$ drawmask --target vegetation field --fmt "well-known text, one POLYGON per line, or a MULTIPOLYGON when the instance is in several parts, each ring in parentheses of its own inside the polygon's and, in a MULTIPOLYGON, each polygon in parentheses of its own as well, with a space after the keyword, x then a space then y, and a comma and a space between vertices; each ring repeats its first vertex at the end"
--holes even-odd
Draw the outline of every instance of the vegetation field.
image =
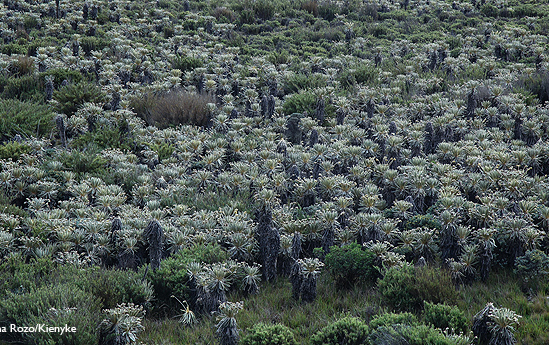
POLYGON ((242 345, 344 344, 453 345, 549 344, 549 62, 548 58, 549 4, 548 0, 222 0, 218 1, 160 0, 3 0, 0 4, 0 344, 51 345, 201 344, 242 345), (43 327, 66 327, 76 331, 43 331, 43 327))

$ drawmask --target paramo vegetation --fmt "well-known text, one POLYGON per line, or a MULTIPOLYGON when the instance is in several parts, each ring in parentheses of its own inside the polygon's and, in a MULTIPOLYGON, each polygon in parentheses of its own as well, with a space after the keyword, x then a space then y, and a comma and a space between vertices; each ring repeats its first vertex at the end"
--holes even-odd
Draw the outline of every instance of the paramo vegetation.
POLYGON ((547 344, 549 340, 549 239, 549 79, 548 62, 549 6, 546 0, 350 0, 346 1, 232 0, 217 1, 133 0, 2 0, 0 14, 0 326, 37 324, 77 327, 77 333, 0 333, 0 342, 8 344, 439 344, 547 344))

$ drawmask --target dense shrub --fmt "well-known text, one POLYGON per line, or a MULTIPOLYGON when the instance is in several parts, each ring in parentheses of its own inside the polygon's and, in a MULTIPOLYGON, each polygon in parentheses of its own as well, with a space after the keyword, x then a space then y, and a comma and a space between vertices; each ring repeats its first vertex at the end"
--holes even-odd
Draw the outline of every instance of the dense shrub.
POLYGON ((356 85, 366 85, 374 81, 378 74, 374 66, 370 64, 363 64, 358 66, 353 69, 348 69, 339 74, 338 79, 342 86, 347 89, 356 85))
POLYGON ((59 87, 64 80, 74 83, 78 83, 83 80, 83 76, 80 71, 70 70, 62 68, 53 68, 43 72, 39 73, 39 79, 43 81, 46 76, 53 76, 53 82, 55 86, 59 87))
POLYGON ((429 324, 442 330, 449 329, 456 333, 465 332, 467 331, 469 322, 464 313, 456 306, 450 306, 443 304, 435 304, 424 301, 424 311, 425 323, 429 324))
POLYGON ((382 344, 396 344, 419 345, 445 345, 468 344, 471 342, 462 341, 458 343, 457 341, 449 337, 446 337, 441 330, 424 325, 417 325, 411 326, 399 324, 397 324, 390 326, 383 326, 373 330, 369 337, 369 343, 373 345, 382 344))
POLYGON ((284 92, 287 94, 299 92, 300 90, 304 90, 317 88, 326 86, 326 78, 319 74, 308 75, 303 73, 294 73, 296 74, 291 74, 288 78, 284 80, 284 92))
POLYGON ((247 330, 247 334, 241 339, 241 345, 296 345, 298 344, 291 329, 281 324, 268 325, 263 323, 260 323, 247 330))
POLYGON ((31 151, 31 147, 24 143, 20 143, 15 141, 11 141, 0 145, 0 159, 10 159, 16 162, 20 157, 23 154, 29 153, 31 151))
POLYGON ((174 295, 183 300, 188 300, 190 291, 188 285, 187 265, 192 262, 200 262, 208 264, 222 262, 228 259, 228 254, 217 245, 207 244, 209 245, 196 245, 182 250, 172 256, 161 261, 160 267, 157 270, 149 271, 147 277, 152 284, 157 297, 160 304, 165 303, 172 305, 174 302, 171 296, 174 295))
POLYGON ((536 290, 543 279, 549 274, 549 256, 540 250, 534 249, 526 252, 525 255, 516 258, 514 272, 523 279, 524 284, 536 290))
POLYGON ((368 250, 364 250, 361 245, 354 243, 349 245, 341 247, 335 246, 331 247, 330 252, 326 255, 325 262, 327 268, 335 280, 338 286, 343 287, 348 287, 355 284, 359 281, 375 283, 380 274, 374 264, 376 257, 373 253, 368 250))
POLYGON ((292 94, 285 99, 283 106, 283 110, 285 114, 302 113, 306 111, 310 114, 313 114, 317 103, 317 97, 311 92, 301 92, 292 94))
POLYGON ((93 131, 84 133, 73 140, 72 146, 79 149, 83 149, 91 145, 95 146, 99 149, 112 148, 117 148, 123 150, 131 150, 131 143, 127 133, 125 133, 123 129, 124 125, 116 127, 104 128, 98 128, 93 131))
POLYGON ((106 97, 99 86, 88 82, 82 81, 78 83, 71 83, 54 91, 53 98, 58 102, 57 109, 58 111, 67 115, 72 116, 77 111, 79 107, 88 102, 93 103, 98 103, 100 104, 106 101, 106 97))
POLYGON ((67 332, 62 334, 58 332, 42 332, 24 333, 24 343, 45 345, 54 344, 97 344, 97 327, 101 319, 101 305, 98 299, 91 294, 87 293, 70 283, 64 283, 51 286, 43 286, 33 291, 28 291, 18 294, 11 294, 0 301, 0 323, 15 324, 19 326, 32 326, 40 324, 45 324, 49 326, 63 326, 76 327, 77 333, 67 332))
POLYGON ((28 101, 41 102, 45 98, 42 85, 39 79, 34 75, 26 75, 19 77, 14 77, 3 75, 0 78, 0 94, 1 98, 10 99, 17 99, 23 101, 28 101))
POLYGON ((184 56, 178 55, 173 59, 172 64, 173 69, 178 69, 182 71, 182 72, 191 71, 195 69, 203 66, 204 62, 202 59, 190 56, 184 56))
POLYGON ((379 327, 384 327, 391 326, 397 324, 407 325, 411 326, 419 324, 419 322, 416 316, 408 312, 402 313, 387 313, 375 316, 373 318, 370 322, 369 325, 372 330, 376 329, 379 327))
POLYGON ((368 337, 369 329, 368 325, 359 318, 345 317, 325 327, 316 334, 312 336, 311 341, 312 345, 360 345, 366 343, 368 337))
POLYGON ((87 173, 94 174, 104 174, 106 167, 108 162, 104 158, 99 155, 95 153, 84 153, 77 150, 70 151, 64 152, 60 155, 59 160, 67 170, 72 171, 80 175, 83 175, 87 173))
POLYGON ((159 128, 166 128, 170 126, 175 126, 183 124, 201 126, 206 126, 209 120, 209 112, 207 104, 215 102, 210 96, 180 91, 173 91, 159 95, 149 94, 142 95, 132 100, 131 104, 138 116, 144 120, 148 125, 155 126, 159 128))
POLYGON ((416 268, 410 265, 406 265, 402 267, 392 267, 386 271, 384 277, 378 280, 379 291, 387 302, 395 309, 401 311, 416 311, 422 309, 424 300, 436 303, 453 302, 456 297, 456 290, 454 285, 448 272, 437 268, 432 268, 426 267, 416 268))
POLYGON ((42 136, 49 135, 53 127, 53 122, 54 114, 49 106, 28 102, 24 102, 14 99, 0 100, 0 132, 3 138, 10 138, 17 134, 28 137, 33 136, 42 136))

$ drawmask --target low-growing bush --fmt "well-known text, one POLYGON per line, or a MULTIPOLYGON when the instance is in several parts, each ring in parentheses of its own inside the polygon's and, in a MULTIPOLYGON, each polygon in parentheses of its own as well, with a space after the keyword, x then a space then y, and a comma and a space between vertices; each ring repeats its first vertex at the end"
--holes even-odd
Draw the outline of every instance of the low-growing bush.
POLYGON ((421 267, 417 268, 410 265, 405 265, 401 267, 392 267, 386 271, 384 277, 378 280, 378 284, 379 290, 387 303, 397 310, 402 311, 417 311, 422 309, 424 301, 438 303, 453 303, 456 297, 456 290, 450 275, 447 271, 437 268, 421 267))
POLYGON ((260 323, 247 330, 247 334, 242 338, 240 343, 243 345, 296 345, 298 344, 291 329, 281 324, 275 324, 269 325, 262 323, 260 323))
POLYGON ((131 105, 139 117, 143 119, 148 125, 155 126, 162 129, 171 126, 175 126, 183 124, 189 125, 204 126, 208 124, 210 114, 207 104, 215 102, 211 96, 179 91, 172 91, 159 95, 149 94, 141 95, 131 101, 131 105))
POLYGON ((188 300, 190 291, 188 285, 187 265, 192 262, 201 262, 210 264, 224 261, 228 259, 228 254, 217 245, 207 244, 209 245, 195 245, 189 248, 185 248, 172 256, 161 261, 160 267, 156 270, 152 271, 148 271, 147 277, 152 284, 157 297, 157 304, 176 305, 171 296, 174 295, 182 300, 188 300))
POLYGON ((5 139, 10 138, 17 134, 27 137, 34 136, 42 136, 49 135, 53 127, 53 122, 54 114, 49 106, 30 102, 24 102, 13 99, 0 99, 0 130, 1 136, 5 139))
POLYGON ((10 160, 17 161, 23 153, 24 154, 31 152, 31 147, 24 143, 20 143, 15 141, 11 141, 0 145, 0 159, 5 159, 10 160))
POLYGON ((526 251, 525 255, 516 258, 514 272, 522 279, 525 286, 537 290, 543 279, 549 275, 549 256, 543 252, 537 249, 526 251))
POLYGON ((312 345, 360 345, 366 343, 369 332, 369 328, 367 324, 359 318, 349 317, 345 317, 325 327, 316 334, 312 336, 311 341, 312 345))
POLYGON ((97 344, 97 327, 101 319, 101 305, 99 300, 91 294, 87 293, 70 283, 64 283, 51 286, 43 286, 33 291, 29 291, 19 294, 11 294, 0 301, 0 322, 22 326, 31 326, 43 324, 54 326, 61 326, 76 327, 77 332, 35 332, 21 333, 21 339, 14 339, 29 344, 47 345, 52 344, 97 344))
POLYGON ((43 90, 43 87, 39 79, 34 75, 26 75, 19 77, 13 77, 5 75, 0 76, 0 97, 6 99, 15 99, 25 101, 41 102, 45 97, 43 90))
POLYGON ((419 322, 416 316, 408 312, 402 313, 387 313, 379 315, 374 316, 372 320, 370 321, 369 325, 372 330, 382 327, 393 326, 391 325, 399 324, 411 326, 419 324, 419 322))
POLYGON ((420 345, 445 345, 470 344, 470 339, 463 338, 463 340, 459 342, 451 336, 447 337, 441 330, 430 327, 426 325, 417 325, 411 326, 400 324, 396 324, 391 326, 382 326, 375 330, 373 330, 369 337, 369 344, 397 344, 420 345))
POLYGON ((425 301, 424 304, 424 311, 425 323, 429 324, 436 328, 443 330, 448 329, 452 330, 454 333, 467 332, 469 322, 464 313, 456 306, 450 306, 443 304, 435 304, 425 301))
POLYGON ((57 109, 58 111, 67 115, 68 116, 72 116, 77 111, 79 107, 88 102, 101 104, 106 101, 106 97, 99 86, 89 82, 82 81, 78 83, 70 83, 67 85, 60 88, 53 93, 53 98, 58 102, 57 109))
POLYGON ((172 63, 172 67, 175 69, 180 69, 183 73, 187 71, 191 71, 195 69, 203 66, 204 62, 202 59, 190 56, 184 56, 178 55, 173 59, 172 63))
POLYGON ((374 265, 376 257, 373 253, 368 250, 363 249, 361 245, 354 243, 349 245, 341 247, 335 246, 331 247, 330 251, 326 256, 325 261, 326 267, 334 278, 338 286, 343 287, 349 287, 360 281, 365 282, 375 283, 380 273, 374 265))
POLYGON ((59 158, 60 161, 67 170, 72 171, 80 175, 83 175, 87 173, 92 174, 103 174, 105 171, 108 162, 104 158, 99 155, 95 153, 84 153, 77 150, 73 150, 71 151, 63 152, 59 158))

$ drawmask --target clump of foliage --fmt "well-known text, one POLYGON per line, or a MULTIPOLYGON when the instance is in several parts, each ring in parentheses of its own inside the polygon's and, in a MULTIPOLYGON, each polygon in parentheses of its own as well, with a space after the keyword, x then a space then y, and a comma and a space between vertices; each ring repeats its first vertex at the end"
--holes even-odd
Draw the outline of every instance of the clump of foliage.
POLYGON ((383 278, 378 280, 378 287, 381 294, 388 303, 397 310, 404 311, 417 311, 422 309, 424 301, 436 303, 451 303, 455 301, 456 295, 456 290, 449 273, 443 270, 437 268, 423 267, 417 268, 410 265, 404 265, 401 267, 392 267, 385 271, 383 278))
POLYGON ((10 141, 0 145, 0 159, 5 159, 10 160, 17 161, 23 153, 24 154, 31 152, 31 147, 25 143, 21 143, 14 141, 10 141))
POLYGON ((158 298, 156 304, 165 303, 174 304, 170 296, 174 295, 180 299, 189 300, 189 279, 187 271, 187 265, 192 262, 211 264, 225 261, 229 258, 227 252, 217 245, 207 244, 206 246, 196 245, 181 250, 175 254, 161 261, 160 267, 156 270, 148 272, 147 278, 151 283, 158 298))
POLYGON ((246 335, 242 337, 241 342, 242 345, 296 345, 298 344, 291 329, 279 323, 270 325, 263 323, 259 323, 246 331, 246 335))
POLYGON ((192 71, 197 68, 202 67, 203 67, 204 63, 200 58, 190 56, 186 56, 178 55, 173 59, 172 63, 172 67, 175 69, 179 70, 184 73, 188 71, 192 71))
POLYGON ((425 301, 424 306, 424 317, 426 323, 442 330, 449 329, 453 331, 454 333, 467 332, 469 322, 462 311, 457 306, 450 306, 443 304, 436 304, 425 301))
POLYGON ((359 282, 366 282, 375 283, 379 276, 379 271, 374 265, 377 257, 371 251, 363 249, 361 245, 355 243, 341 247, 333 246, 330 248, 330 252, 326 255, 325 260, 326 267, 334 278, 339 287, 349 287, 359 282))
POLYGON ((526 251, 525 255, 516 258, 514 272, 522 278, 524 284, 535 290, 539 288, 540 284, 549 273, 549 256, 543 252, 537 249, 526 251))
POLYGON ((369 332, 369 328, 367 324, 359 318, 346 317, 327 326, 311 337, 311 342, 315 345, 337 345, 341 344, 348 345, 359 345, 367 342, 369 332))
POLYGON ((25 137, 35 136, 39 137, 49 135, 54 126, 53 122, 54 114, 49 106, 30 102, 24 102, 14 99, 0 99, 0 132, 4 139, 13 137, 14 135, 19 134, 25 137))
POLYGON ((81 81, 77 83, 70 83, 53 92, 53 99, 57 101, 57 110, 62 113, 66 114, 67 116, 71 116, 85 103, 96 103, 100 104, 106 101, 106 97, 100 87, 92 83, 84 81, 81 81))

